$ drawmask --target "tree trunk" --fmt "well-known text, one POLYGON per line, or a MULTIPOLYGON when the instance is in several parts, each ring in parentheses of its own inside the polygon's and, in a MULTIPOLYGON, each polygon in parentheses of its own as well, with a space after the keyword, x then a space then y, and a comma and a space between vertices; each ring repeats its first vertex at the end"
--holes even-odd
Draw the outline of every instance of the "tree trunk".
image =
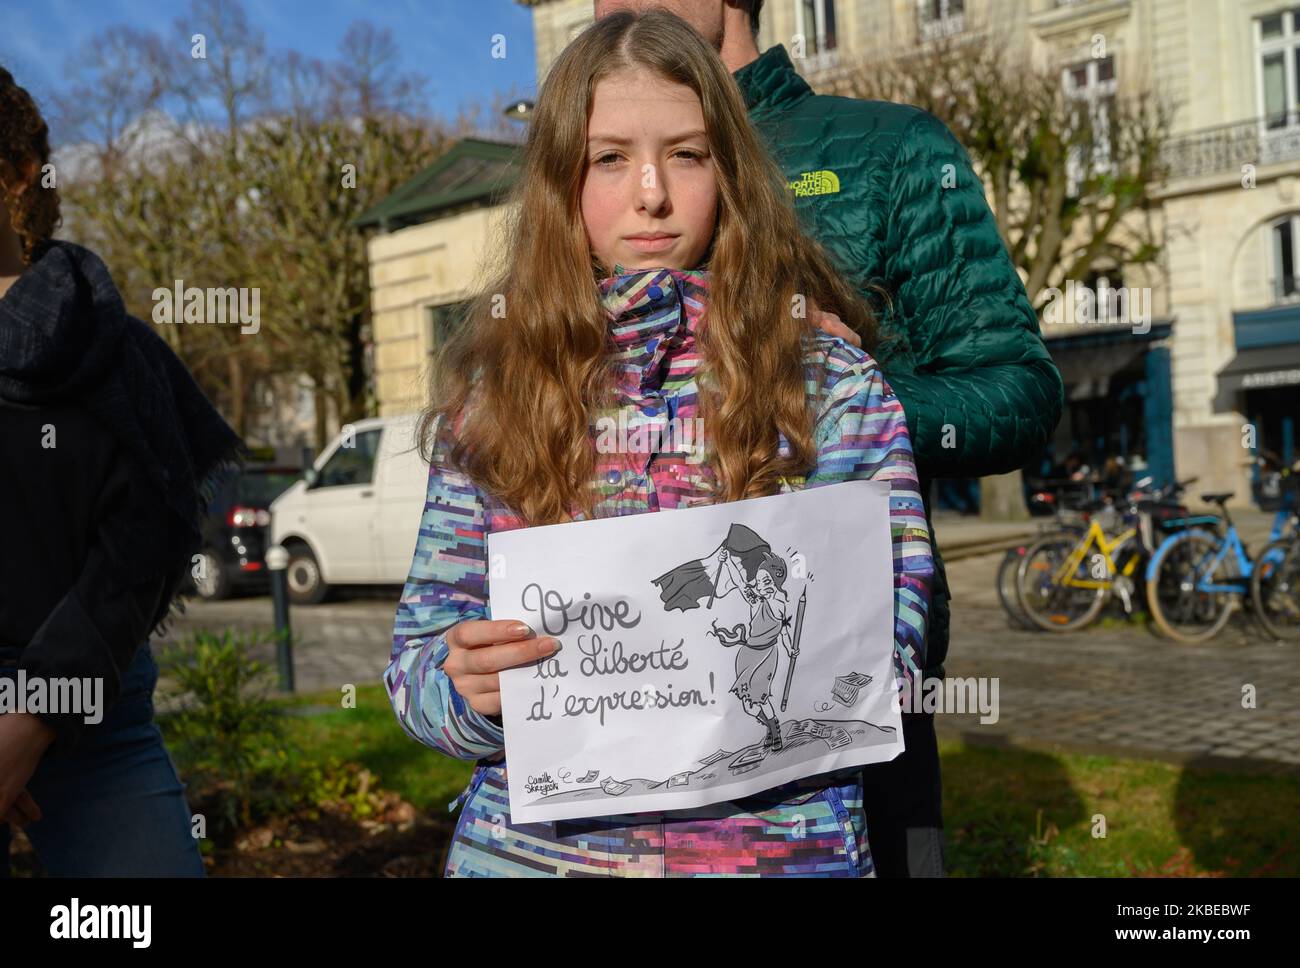
POLYGON ((237 353, 232 351, 227 356, 228 378, 228 386, 230 398, 230 424, 241 438, 245 437, 247 432, 246 421, 245 392, 244 388, 242 364, 237 353))
POLYGON ((328 416, 327 412, 329 396, 323 385, 323 380, 313 375, 314 390, 313 388, 315 416, 315 446, 317 455, 322 453, 328 441, 328 416))
POLYGON ((990 521, 1028 521, 1030 517, 1024 498, 1022 472, 1016 471, 1008 474, 989 476, 981 478, 981 504, 980 519, 990 521))
POLYGON ((365 317, 363 313, 359 312, 352 315, 347 324, 347 351, 345 379, 341 383, 345 397, 348 421, 365 417, 365 407, 367 401, 370 375, 366 370, 365 347, 363 336, 365 317))

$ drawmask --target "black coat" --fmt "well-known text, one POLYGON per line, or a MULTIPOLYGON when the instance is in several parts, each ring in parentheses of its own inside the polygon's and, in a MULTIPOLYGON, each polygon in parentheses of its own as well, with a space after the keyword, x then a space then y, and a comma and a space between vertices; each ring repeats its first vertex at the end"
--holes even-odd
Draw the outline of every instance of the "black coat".
MULTIPOLYGON (((120 677, 138 649, 174 610, 183 610, 178 594, 201 542, 201 523, 213 488, 247 456, 240 441, 201 392, 184 366, 150 324, 129 315, 104 263, 88 250, 66 242, 49 242, 0 301, 0 512, 5 520, 0 536, 0 661, 15 659, 29 677, 102 678, 106 713, 120 693, 120 677)), ((72 750, 84 726, 82 715, 42 716, 56 729, 55 755, 72 750)))
MULTIPOLYGON (((133 484, 134 476, 121 444, 85 409, 76 404, 19 406, 0 399, 0 505, 5 519, 0 567, 0 661, 11 657, 32 677, 102 677, 105 713, 117 699, 121 674, 146 639, 164 593, 165 575, 139 577, 118 562, 103 534, 121 526, 156 534, 167 526, 165 506, 133 484)), ((58 733, 54 753, 74 747, 84 724, 79 716, 45 716, 58 733)))

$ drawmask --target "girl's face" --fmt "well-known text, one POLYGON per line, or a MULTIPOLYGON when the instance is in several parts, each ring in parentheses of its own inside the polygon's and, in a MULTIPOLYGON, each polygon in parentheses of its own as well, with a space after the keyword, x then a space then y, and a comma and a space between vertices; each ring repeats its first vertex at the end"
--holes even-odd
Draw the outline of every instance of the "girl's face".
POLYGON ((691 88, 670 82, 647 70, 639 69, 609 76, 597 82, 588 123, 587 155, 580 202, 584 223, 593 252, 609 275, 617 263, 627 269, 658 268, 689 269, 698 267, 710 245, 716 223, 717 187, 700 101, 691 88))

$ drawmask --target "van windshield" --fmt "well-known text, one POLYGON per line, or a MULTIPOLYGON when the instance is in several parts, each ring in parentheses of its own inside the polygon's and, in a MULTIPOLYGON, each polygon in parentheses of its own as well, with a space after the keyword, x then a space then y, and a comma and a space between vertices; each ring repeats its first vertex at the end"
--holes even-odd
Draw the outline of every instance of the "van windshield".
POLYGON ((345 486, 371 483, 373 476, 374 464, 379 442, 380 430, 374 429, 357 434, 351 446, 340 446, 329 459, 320 472, 317 487, 345 486))

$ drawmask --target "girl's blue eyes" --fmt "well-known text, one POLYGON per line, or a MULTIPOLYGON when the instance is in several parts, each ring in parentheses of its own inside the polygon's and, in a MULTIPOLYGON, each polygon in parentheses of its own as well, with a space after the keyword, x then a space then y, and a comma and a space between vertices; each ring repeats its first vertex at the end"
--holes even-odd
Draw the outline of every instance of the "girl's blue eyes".
MULTIPOLYGON (((681 149, 673 153, 672 157, 685 157, 692 163, 697 163, 703 160, 704 156, 703 153, 687 149, 681 149)), ((607 162, 622 160, 621 156, 615 153, 608 153, 597 157, 594 161, 594 165, 605 167, 612 167, 607 162)))

